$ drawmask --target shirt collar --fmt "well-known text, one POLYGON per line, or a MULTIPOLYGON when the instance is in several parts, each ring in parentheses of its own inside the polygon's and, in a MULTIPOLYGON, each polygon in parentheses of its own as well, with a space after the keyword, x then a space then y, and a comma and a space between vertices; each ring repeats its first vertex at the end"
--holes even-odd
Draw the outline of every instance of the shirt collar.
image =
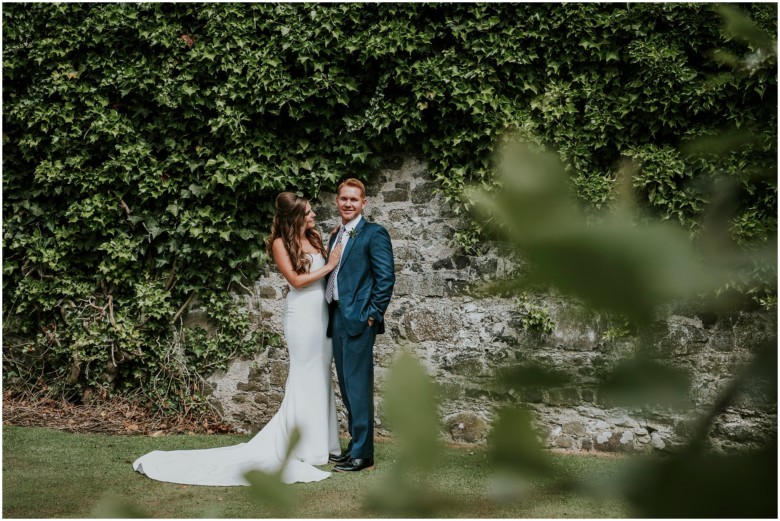
POLYGON ((358 214, 358 216, 353 219, 346 224, 345 227, 345 231, 348 232, 354 230, 354 229, 360 222, 362 218, 362 214, 358 214))

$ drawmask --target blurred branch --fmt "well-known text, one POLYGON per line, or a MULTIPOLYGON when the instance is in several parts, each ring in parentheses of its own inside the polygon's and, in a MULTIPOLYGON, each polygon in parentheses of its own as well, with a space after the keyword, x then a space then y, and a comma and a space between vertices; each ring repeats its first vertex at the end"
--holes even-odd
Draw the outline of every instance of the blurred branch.
POLYGON ((171 322, 175 324, 181 315, 188 309, 192 302, 197 296, 197 292, 193 291, 188 298, 175 314, 171 322))
POLYGON ((709 410, 700 420, 685 450, 691 452, 698 452, 704 447, 711 428, 716 418, 731 406, 740 393, 744 391, 748 384, 758 378, 765 378, 776 386, 771 394, 776 395, 777 374, 776 369, 778 361, 777 354, 777 345, 776 340, 764 344, 750 363, 738 373, 725 390, 719 395, 717 400, 709 410))

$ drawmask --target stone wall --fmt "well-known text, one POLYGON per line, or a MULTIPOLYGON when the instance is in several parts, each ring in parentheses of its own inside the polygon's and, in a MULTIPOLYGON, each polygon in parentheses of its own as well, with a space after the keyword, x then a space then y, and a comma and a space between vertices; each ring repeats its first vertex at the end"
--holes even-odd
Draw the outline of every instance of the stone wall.
MULTIPOLYGON (((392 435, 383 428, 382 386, 397 351, 410 348, 423 362, 441 389, 442 436, 457 442, 484 442, 498 404, 523 404, 535 411, 539 433, 547 446, 573 450, 638 451, 666 450, 681 442, 691 423, 691 417, 668 411, 649 411, 608 408, 597 391, 597 381, 612 364, 635 351, 636 337, 615 337, 616 326, 603 316, 552 294, 533 297, 535 305, 547 309, 554 325, 551 335, 523 330, 524 312, 514 299, 493 297, 478 299, 463 293, 469 284, 523 270, 499 244, 487 245, 486 252, 477 256, 462 255, 450 240, 463 223, 434 192, 434 184, 421 160, 411 157, 392 160, 367 183, 368 204, 364 213, 369 220, 385 225, 392 239, 396 263, 397 284, 386 317, 387 333, 378 337, 375 350, 377 434, 392 435), (577 376, 576 384, 550 390, 509 391, 495 382, 496 369, 515 362, 534 362, 555 368, 564 368, 577 376)), ((650 342, 654 356, 688 370, 694 380, 690 398, 699 410, 712 403, 719 390, 728 384, 736 367, 751 357, 750 346, 775 334, 775 318, 761 313, 743 313, 726 317, 701 317, 693 313, 675 314, 657 324, 650 342)), ((223 410, 226 420, 243 430, 256 432, 273 416, 282 398, 287 371, 287 356, 283 346, 268 349, 251 360, 235 360, 227 371, 211 375, 212 401, 223 410)), ((774 399, 757 392, 719 418, 712 435, 713 446, 725 450, 750 445, 777 428, 774 399)), ((240 297, 257 326, 282 333, 284 279, 271 267, 255 284, 252 295, 240 297)), ((312 205, 326 234, 338 222, 333 194, 322 194, 321 201, 312 205)))

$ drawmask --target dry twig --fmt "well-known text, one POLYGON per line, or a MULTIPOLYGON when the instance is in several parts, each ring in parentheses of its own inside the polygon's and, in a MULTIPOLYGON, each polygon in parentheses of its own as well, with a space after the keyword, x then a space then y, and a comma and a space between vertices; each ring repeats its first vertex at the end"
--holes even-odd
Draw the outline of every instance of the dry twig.
POLYGON ((125 399, 116 398, 85 405, 77 405, 62 399, 38 398, 27 396, 16 396, 6 390, 3 395, 3 424, 33 427, 43 427, 77 433, 96 433, 118 435, 158 435, 189 433, 208 434, 236 432, 231 426, 223 422, 215 413, 198 415, 190 414, 172 417, 152 412, 138 404, 125 399))

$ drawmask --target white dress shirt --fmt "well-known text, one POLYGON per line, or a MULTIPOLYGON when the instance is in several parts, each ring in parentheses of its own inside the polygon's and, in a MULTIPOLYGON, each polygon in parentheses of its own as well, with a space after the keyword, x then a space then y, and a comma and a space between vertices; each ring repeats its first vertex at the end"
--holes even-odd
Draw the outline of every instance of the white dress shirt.
MULTIPOLYGON (((350 239, 349 233, 359 224, 362 218, 362 214, 360 214, 345 225, 345 231, 341 239, 341 244, 343 245, 342 252, 342 256, 350 239)), ((334 282, 333 295, 333 299, 337 301, 339 300, 338 282, 337 274, 334 282)), ((340 261, 339 264, 340 267, 340 261)))

